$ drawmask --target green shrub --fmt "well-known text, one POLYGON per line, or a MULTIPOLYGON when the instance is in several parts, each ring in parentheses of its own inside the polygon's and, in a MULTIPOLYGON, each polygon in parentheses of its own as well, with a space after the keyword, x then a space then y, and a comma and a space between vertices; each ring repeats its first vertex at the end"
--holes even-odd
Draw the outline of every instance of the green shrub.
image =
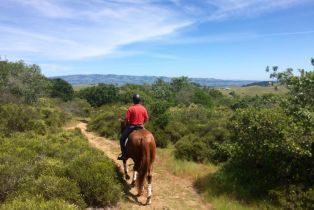
POLYGON ((83 196, 87 204, 93 206, 102 206, 113 205, 117 203, 121 196, 122 189, 120 184, 117 180, 117 172, 113 163, 107 159, 106 159, 99 153, 94 154, 90 152, 85 152, 77 157, 69 163, 68 170, 68 175, 78 183, 80 187, 83 196))
POLYGON ((75 181, 69 179, 64 177, 48 176, 44 175, 35 180, 26 183, 18 190, 16 194, 20 197, 24 196, 26 198, 38 195, 42 196, 46 200, 56 199, 60 199, 72 204, 74 204, 82 209, 85 207, 85 203, 82 198, 80 194, 80 189, 75 181))
POLYGON ((73 100, 65 102, 60 102, 58 105, 62 111, 62 112, 70 115, 70 117, 88 117, 90 114, 92 109, 90 105, 86 100, 77 98, 74 98, 73 100))
POLYGON ((162 148, 166 148, 168 146, 170 137, 164 132, 160 129, 157 129, 153 134, 155 138, 156 144, 156 146, 162 148))
POLYGON ((28 199, 33 196, 40 195, 45 199, 53 200, 57 198, 75 204, 81 208, 85 206, 83 199, 87 201, 89 205, 95 204, 100 205, 114 204, 119 200, 122 189, 118 182, 117 175, 114 164, 103 156, 100 152, 90 147, 87 141, 82 136, 80 132, 74 131, 48 134, 44 136, 40 136, 34 133, 18 134, 13 135, 9 138, 0 137, 0 201, 14 200, 18 198, 28 199))
POLYGON ((281 187, 270 191, 270 195, 275 201, 278 204, 285 209, 290 210, 309 210, 314 209, 314 189, 312 188, 305 188, 304 185, 291 185, 289 186, 281 187))
POLYGON ((115 102, 119 101, 118 100, 119 95, 118 88, 113 85, 99 84, 98 86, 94 86, 85 88, 79 91, 77 94, 78 97, 86 100, 94 107, 99 107, 103 105, 108 104, 115 102))
POLYGON ((88 125, 88 129, 94 131, 95 131, 101 135, 106 137, 109 138, 113 138, 118 139, 120 135, 121 131, 121 126, 119 121, 124 120, 124 116, 127 109, 127 107, 123 106, 116 105, 112 106, 108 105, 100 108, 94 113, 92 114, 91 119, 88 125))
POLYGON ((202 162, 208 160, 209 154, 210 149, 209 148, 204 141, 204 140, 192 134, 185 136, 178 141, 175 145, 176 150, 175 151, 175 157, 181 159, 191 160, 193 161, 202 162))
POLYGON ((70 84, 66 81, 62 79, 58 78, 54 79, 52 79, 50 80, 51 84, 50 96, 55 98, 59 98, 63 100, 64 101, 69 101, 73 99, 74 95, 74 91, 72 85, 70 84))
POLYGON ((241 183, 254 186, 252 189, 253 194, 264 194, 275 187, 284 186, 295 183, 302 183, 307 186, 313 186, 314 164, 312 154, 313 150, 312 146, 313 140, 313 136, 304 136, 303 128, 294 123, 293 119, 285 114, 283 110, 279 108, 273 109, 261 109, 249 108, 251 109, 238 110, 231 121, 230 127, 232 135, 232 139, 235 143, 236 149, 233 155, 229 166, 237 178, 241 183))
POLYGON ((48 95, 50 87, 50 83, 46 77, 41 74, 40 66, 34 65, 30 65, 26 64, 22 61, 12 62, 0 59, 0 103, 32 103, 37 101, 41 97, 48 95))
POLYGON ((34 174, 36 178, 40 176, 40 175, 53 176, 58 176, 60 177, 65 176, 66 169, 64 166, 65 164, 62 159, 53 158, 49 157, 46 157, 37 162, 34 174))
POLYGON ((23 198, 17 198, 8 202, 7 202, 0 206, 0 210, 32 210, 36 209, 45 210, 78 210, 79 208, 72 204, 71 204, 59 199, 48 200, 48 201, 39 196, 35 196, 37 197, 23 198))
POLYGON ((32 106, 23 104, 10 104, 0 105, 0 116, 1 120, 0 125, 0 132, 6 135, 10 135, 15 132, 20 132, 33 131, 39 134, 45 134, 50 128, 50 130, 58 128, 63 123, 65 119, 62 119, 62 114, 58 107, 53 104, 49 104, 46 99, 40 99, 36 106, 32 106))

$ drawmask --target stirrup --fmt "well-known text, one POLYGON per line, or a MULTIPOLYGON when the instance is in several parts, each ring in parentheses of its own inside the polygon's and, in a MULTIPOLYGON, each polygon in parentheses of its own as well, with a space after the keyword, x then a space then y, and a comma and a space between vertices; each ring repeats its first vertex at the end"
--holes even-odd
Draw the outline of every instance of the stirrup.
POLYGON ((125 160, 126 158, 124 154, 123 156, 122 152, 118 157, 117 159, 120 160, 125 160))

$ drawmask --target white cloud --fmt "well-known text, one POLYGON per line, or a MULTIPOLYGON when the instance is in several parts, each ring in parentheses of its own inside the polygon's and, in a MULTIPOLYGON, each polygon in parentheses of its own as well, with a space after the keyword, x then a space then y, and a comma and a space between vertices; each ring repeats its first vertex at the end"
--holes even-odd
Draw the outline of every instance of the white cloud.
POLYGON ((79 59, 113 54, 123 46, 134 43, 158 38, 171 35, 183 28, 191 25, 199 21, 209 21, 220 20, 228 18, 248 16, 283 8, 289 7, 306 2, 311 0, 194 0, 168 0, 168 4, 160 3, 166 1, 150 0, 70 0, 2 0, 0 6, 0 56, 9 54, 15 56, 22 55, 23 58, 29 58, 57 60, 64 60, 79 59), (173 6, 168 6, 171 1, 173 6))
POLYGON ((180 7, 188 14, 200 21, 220 20, 225 19, 237 17, 242 17, 240 18, 251 16, 259 15, 259 14, 276 10, 286 8, 305 3, 312 1, 310 0, 196 0, 192 1, 186 0, 171 0, 176 6, 180 7))
POLYGON ((33 0, 26 1, 22 0, 7 0, 8 5, 5 7, 0 7, 0 14, 3 10, 7 14, 5 24, 1 23, 1 15, 0 18, 0 38, 6 41, 1 47, 0 54, 23 52, 28 56, 33 56, 52 59, 78 59, 96 56, 107 55, 111 53, 118 48, 128 44, 171 34, 179 29, 187 26, 192 23, 186 18, 181 16, 180 13, 158 4, 153 4, 146 1, 133 1, 129 0, 125 1, 120 0, 110 1, 91 0, 89 1, 33 0), (7 21, 7 16, 11 16, 10 22, 7 21))

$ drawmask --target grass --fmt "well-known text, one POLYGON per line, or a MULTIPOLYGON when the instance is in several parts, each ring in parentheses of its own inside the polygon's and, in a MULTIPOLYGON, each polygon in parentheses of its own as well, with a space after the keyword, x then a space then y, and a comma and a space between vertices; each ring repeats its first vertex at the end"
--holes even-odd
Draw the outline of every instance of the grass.
POLYGON ((247 210, 251 209, 255 210, 270 209, 277 209, 266 201, 250 201, 243 199, 239 199, 234 195, 242 189, 235 189, 228 183, 223 183, 221 187, 219 184, 211 177, 216 176, 222 166, 218 166, 211 164, 205 164, 186 161, 175 159, 173 152, 174 152, 174 148, 172 144, 168 148, 164 149, 158 149, 158 156, 161 160, 162 168, 167 170, 175 175, 183 178, 187 178, 193 181, 195 187, 199 194, 202 196, 204 200, 212 204, 214 209, 221 210, 247 210), (226 189, 227 186, 230 189, 226 189))
POLYGON ((274 86, 263 87, 261 86, 250 86, 248 87, 229 87, 231 88, 227 90, 225 89, 219 89, 224 95, 229 96, 231 95, 229 94, 233 91, 238 95, 241 97, 246 96, 253 96, 258 95, 260 96, 264 94, 277 94, 281 95, 286 93, 289 91, 283 86, 278 86, 277 91, 274 86))

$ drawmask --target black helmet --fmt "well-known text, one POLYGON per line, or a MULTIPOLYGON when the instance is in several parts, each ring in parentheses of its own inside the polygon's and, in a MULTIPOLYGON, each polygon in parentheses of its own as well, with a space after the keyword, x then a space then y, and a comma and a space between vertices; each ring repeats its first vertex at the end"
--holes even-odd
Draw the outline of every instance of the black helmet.
POLYGON ((132 98, 133 99, 133 103, 136 104, 140 103, 141 99, 139 94, 134 94, 132 98))

